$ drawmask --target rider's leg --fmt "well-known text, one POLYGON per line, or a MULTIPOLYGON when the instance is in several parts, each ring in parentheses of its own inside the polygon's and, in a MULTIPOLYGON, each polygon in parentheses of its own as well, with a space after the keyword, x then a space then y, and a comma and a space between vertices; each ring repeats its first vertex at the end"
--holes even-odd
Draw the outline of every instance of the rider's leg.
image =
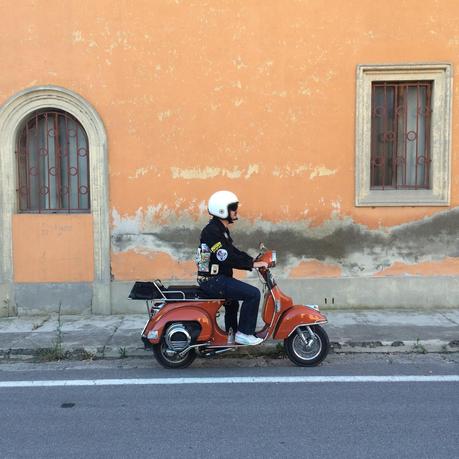
POLYGON ((258 314, 259 305, 261 296, 259 289, 248 284, 233 278, 225 278, 223 283, 224 287, 225 299, 243 300, 240 312, 238 330, 239 331, 247 335, 253 335, 255 331, 258 314))
POLYGON ((225 329, 228 333, 231 327, 234 333, 236 333, 238 328, 238 317, 237 317, 239 306, 239 301, 235 300, 229 300, 224 303, 225 309, 225 329))
POLYGON ((255 287, 233 278, 221 275, 218 275, 200 283, 200 286, 207 294, 216 298, 224 298, 228 300, 243 300, 237 329, 244 334, 249 335, 254 335, 257 320, 259 304, 261 295, 259 290, 255 287))

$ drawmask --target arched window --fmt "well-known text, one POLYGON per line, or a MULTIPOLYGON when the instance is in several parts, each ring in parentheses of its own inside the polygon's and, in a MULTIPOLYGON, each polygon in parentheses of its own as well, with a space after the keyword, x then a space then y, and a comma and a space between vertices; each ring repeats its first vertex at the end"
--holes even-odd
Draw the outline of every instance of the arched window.
MULTIPOLYGON (((0 294, 7 302, 0 302, 0 314, 3 303, 8 304, 8 314, 15 314, 13 279, 13 243, 12 232, 13 216, 19 209, 18 157, 20 138, 27 123, 31 121, 33 115, 48 112, 69 114, 78 119, 87 136, 88 142, 89 178, 91 188, 88 192, 88 208, 79 212, 89 212, 90 206, 94 232, 94 256, 95 278, 93 285, 92 312, 96 314, 111 314, 110 241, 109 218, 108 175, 107 143, 105 130, 102 120, 97 112, 87 100, 70 90, 62 87, 48 85, 29 88, 14 95, 0 107, 0 210, 2 214, 0 221, 0 294)), ((61 212, 69 212, 65 210, 41 210, 46 213, 61 212)), ((40 210, 32 210, 28 212, 37 212, 40 210)))
POLYGON ((46 109, 35 112, 27 117, 20 130, 17 138, 16 153, 18 177, 18 188, 17 186, 19 212, 34 213, 82 213, 90 211, 89 166, 89 154, 88 139, 85 131, 77 119, 65 111, 52 109, 46 109))

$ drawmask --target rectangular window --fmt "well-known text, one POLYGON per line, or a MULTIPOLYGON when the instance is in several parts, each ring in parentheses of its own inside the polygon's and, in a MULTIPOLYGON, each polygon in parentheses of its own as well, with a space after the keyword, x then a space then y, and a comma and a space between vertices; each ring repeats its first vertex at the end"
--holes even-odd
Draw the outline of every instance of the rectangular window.
POLYGON ((449 205, 450 176, 451 75, 451 64, 408 64, 406 65, 359 65, 357 69, 356 164, 356 206, 449 205))

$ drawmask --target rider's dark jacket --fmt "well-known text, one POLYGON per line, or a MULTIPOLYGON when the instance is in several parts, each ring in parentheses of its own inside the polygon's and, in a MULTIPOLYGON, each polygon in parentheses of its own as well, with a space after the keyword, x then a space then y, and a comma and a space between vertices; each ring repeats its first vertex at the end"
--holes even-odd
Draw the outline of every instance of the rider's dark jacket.
POLYGON ((229 231, 221 221, 215 216, 204 228, 201 233, 200 242, 200 247, 198 250, 198 257, 205 263, 198 263, 198 276, 202 276, 207 277, 217 275, 217 274, 232 277, 233 269, 252 270, 254 259, 246 253, 241 251, 235 247, 229 231))

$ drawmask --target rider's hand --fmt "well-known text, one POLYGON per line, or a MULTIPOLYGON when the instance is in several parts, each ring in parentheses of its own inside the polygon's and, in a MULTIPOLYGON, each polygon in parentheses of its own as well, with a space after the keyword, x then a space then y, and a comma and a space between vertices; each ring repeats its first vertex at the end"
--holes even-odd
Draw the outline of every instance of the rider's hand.
POLYGON ((264 269, 268 268, 268 263, 264 261, 255 261, 253 264, 253 268, 260 269, 260 268, 264 268, 264 269))

